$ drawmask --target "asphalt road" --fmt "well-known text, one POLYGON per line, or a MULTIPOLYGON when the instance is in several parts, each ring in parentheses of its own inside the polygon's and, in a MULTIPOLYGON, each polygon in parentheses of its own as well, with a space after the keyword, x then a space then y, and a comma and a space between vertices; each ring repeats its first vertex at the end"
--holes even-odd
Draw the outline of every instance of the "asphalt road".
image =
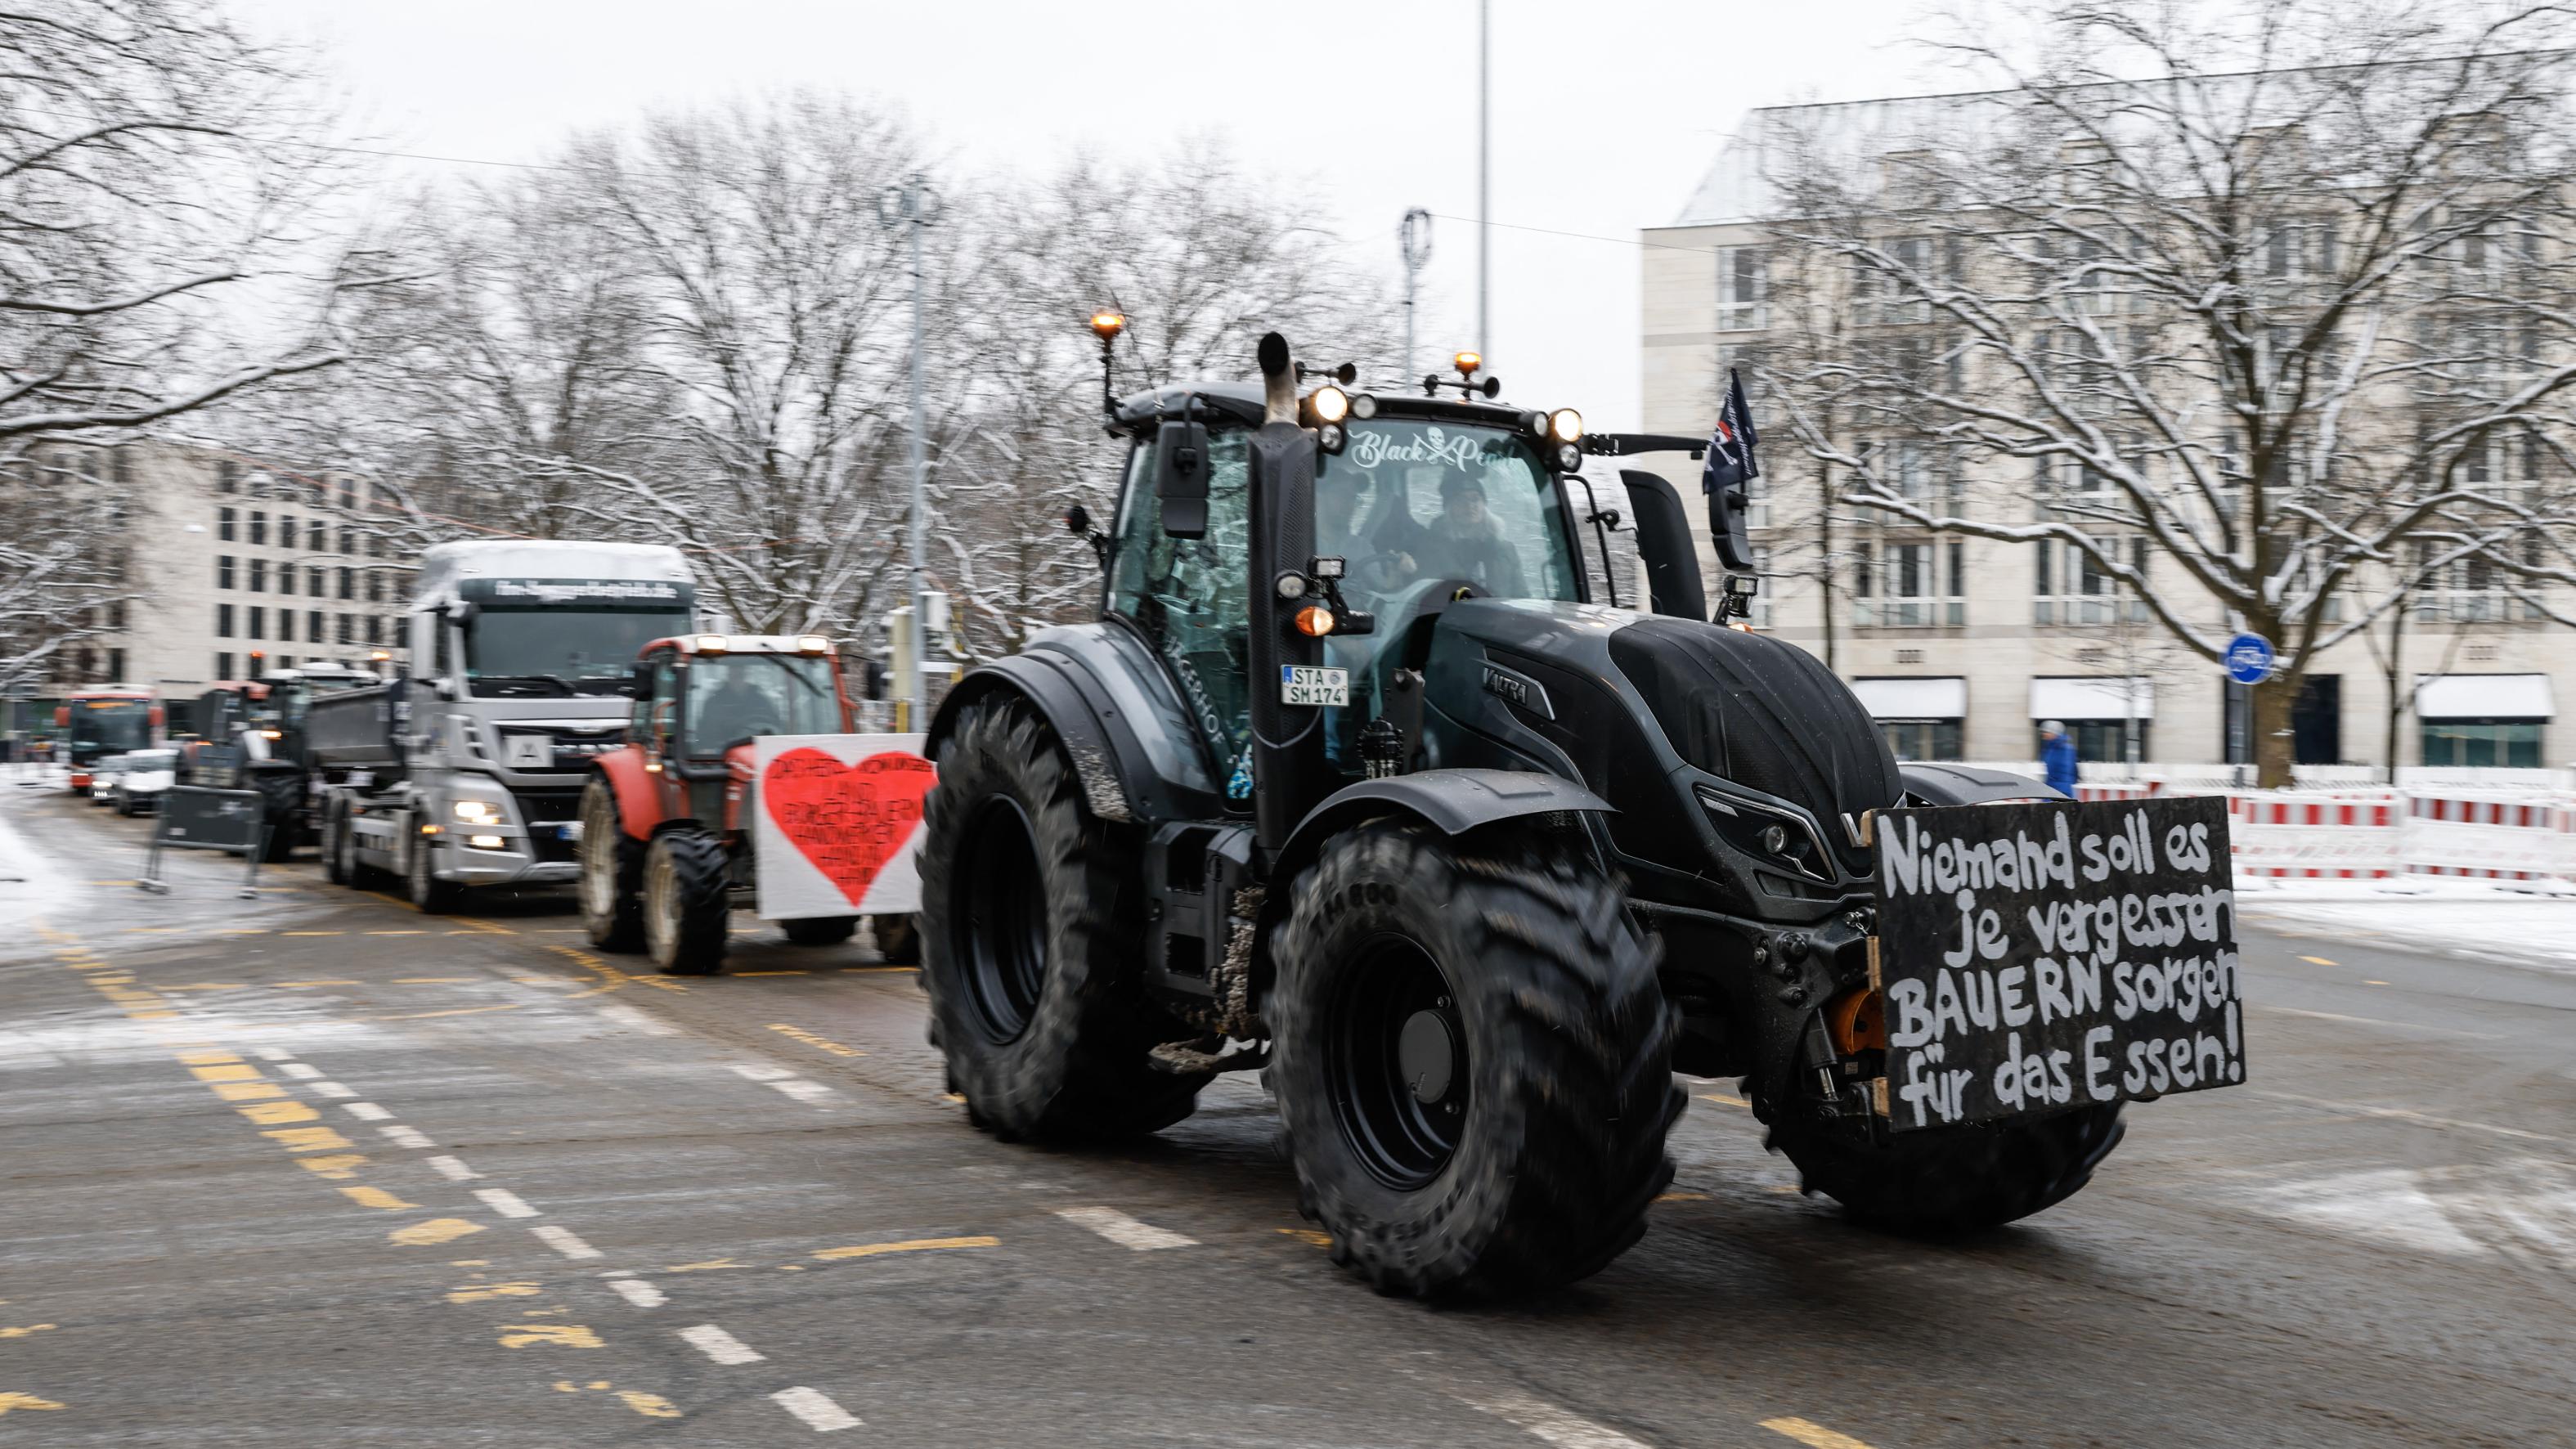
POLYGON ((143 829, 63 796, 0 787, 2 875, 0 969, 0 1445, 799 1445, 821 1431, 888 1445, 1702 1446, 2576 1444, 2576 976, 2421 953, 2359 936, 2248 934, 2250 1084, 2132 1109, 2128 1139, 2084 1195, 2029 1222, 1967 1242, 1927 1247, 1856 1228, 1804 1197, 1726 1083, 1702 1083, 1673 1140, 1681 1174, 1639 1246, 1580 1288, 1510 1308, 1437 1309, 1371 1295, 1301 1221, 1260 1087, 1228 1078, 1185 1124, 1123 1150, 1049 1151, 991 1141, 945 1096, 914 976, 853 947, 801 950, 741 917, 730 976, 670 981, 588 952, 567 899, 492 900, 450 919, 325 885, 309 863, 269 871, 258 900, 234 899, 235 861, 180 856, 166 898, 133 890, 143 829))

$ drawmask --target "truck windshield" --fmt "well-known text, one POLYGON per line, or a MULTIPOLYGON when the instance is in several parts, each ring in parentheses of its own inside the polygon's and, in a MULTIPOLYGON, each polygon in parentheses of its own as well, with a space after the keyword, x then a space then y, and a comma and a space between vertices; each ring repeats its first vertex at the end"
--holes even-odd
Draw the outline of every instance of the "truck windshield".
POLYGON ((466 634, 466 676, 474 696, 613 694, 628 681, 635 656, 651 640, 689 632, 688 612, 653 610, 510 609, 482 606, 466 634))
POLYGON ((843 726, 829 661, 821 657, 771 654, 699 655, 690 662, 685 721, 686 752, 694 756, 712 756, 745 739, 764 735, 841 733, 843 726))
POLYGON ((90 699, 73 701, 70 711, 69 738, 72 757, 77 761, 143 748, 149 744, 149 703, 141 700, 121 699, 90 699))

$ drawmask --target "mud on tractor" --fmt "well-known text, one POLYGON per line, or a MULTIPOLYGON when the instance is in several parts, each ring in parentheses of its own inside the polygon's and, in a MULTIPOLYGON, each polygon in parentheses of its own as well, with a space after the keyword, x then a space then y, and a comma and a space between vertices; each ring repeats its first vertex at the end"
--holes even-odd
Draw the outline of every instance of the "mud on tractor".
MULTIPOLYGON (((722 969, 732 908, 754 904, 754 740, 771 735, 848 735, 856 732, 837 654, 822 636, 694 635, 654 640, 642 649, 629 690, 635 702, 625 744, 596 758, 581 798, 579 903, 589 940, 605 951, 644 951, 657 968, 671 974, 710 974, 722 969)), ((858 918, 843 915, 781 920, 788 941, 809 946, 840 944, 854 935, 858 918)), ((910 917, 880 916, 871 922, 887 959, 909 959, 910 917)))
MULTIPOLYGON (((1349 368, 1309 374, 1274 333, 1260 344, 1261 383, 1170 386, 1113 404, 1108 428, 1130 442, 1116 521, 1090 537, 1108 573, 1099 621, 1049 630, 960 680, 931 724, 919 919, 933 1039, 974 1123, 1008 1139, 1149 1133, 1185 1118, 1216 1072, 1266 1066, 1306 1213, 1330 1231, 1336 1258, 1387 1292, 1524 1291, 1592 1274, 1632 1243, 1673 1172, 1664 1141, 1685 1103, 1672 1073, 1739 1076, 1772 1146, 1854 1214, 1897 1229, 1952 1231, 2013 1220, 2075 1193, 2121 1135, 2117 1103, 1890 1137, 1869 1103, 1886 1036, 1867 1006, 1873 907, 1869 811, 2046 795, 2032 782, 1949 767, 1899 769, 1864 706, 1820 661, 1787 643, 1709 620, 1681 498, 1653 473, 1625 472, 1654 612, 1597 601, 1579 536, 1594 516, 1582 460, 1691 445, 1695 440, 1586 435, 1578 414, 1507 407, 1464 354, 1459 379, 1360 393, 1349 368)), ((1712 525, 1729 567, 1750 573, 1738 497, 1720 497, 1712 525)))

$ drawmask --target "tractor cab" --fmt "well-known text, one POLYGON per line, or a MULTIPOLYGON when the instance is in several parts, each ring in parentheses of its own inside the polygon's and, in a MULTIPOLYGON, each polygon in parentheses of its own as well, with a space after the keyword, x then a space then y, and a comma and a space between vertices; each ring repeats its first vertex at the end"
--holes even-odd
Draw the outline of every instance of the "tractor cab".
POLYGON ((674 786, 693 780, 720 780, 749 770, 750 741, 765 735, 847 733, 852 729, 837 658, 828 639, 820 637, 698 634, 654 640, 642 648, 630 690, 636 702, 628 736, 674 786))

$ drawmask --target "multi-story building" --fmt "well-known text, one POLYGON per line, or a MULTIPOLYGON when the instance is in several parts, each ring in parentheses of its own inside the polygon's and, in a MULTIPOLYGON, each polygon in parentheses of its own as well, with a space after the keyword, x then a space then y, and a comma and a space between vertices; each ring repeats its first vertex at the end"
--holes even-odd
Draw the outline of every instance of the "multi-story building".
POLYGON ((214 680, 251 677, 304 662, 328 661, 364 667, 401 657, 399 622, 408 587, 409 564, 388 541, 392 502, 366 483, 343 475, 306 477, 220 448, 148 440, 109 450, 50 447, 37 450, 49 462, 55 453, 112 491, 126 598, 107 606, 98 631, 56 654, 49 692, 84 683, 118 682, 158 688, 167 698, 186 698, 214 680))
MULTIPOLYGON (((2064 720, 2087 760, 2179 764, 2244 759, 2246 724, 2219 667, 2173 640, 2138 599, 2069 545, 1994 540, 1908 527, 1864 508, 1820 508, 1817 476, 1777 418, 1765 417, 1767 484, 1754 492, 1753 538, 1767 565, 1755 625, 1829 659, 1875 713, 1897 753, 1910 758, 2030 760, 2041 720, 2064 720)), ((2576 698, 2576 633, 2520 604, 2493 574, 2465 562, 2416 591, 2406 611, 2399 668, 2387 666, 2388 624, 2320 652, 2291 718, 2296 757, 2302 764, 2386 765, 2394 697, 2399 766, 2561 766, 2576 756, 2576 726, 2555 720, 2555 700, 2576 698)), ((1732 365, 1753 378, 1784 324, 1766 218, 1778 214, 1764 147, 1785 134, 1918 135, 1935 98, 1753 112, 1671 225, 1642 233, 1643 425, 1653 433, 1708 434, 1732 365)), ((2002 505, 2028 507, 2034 486, 2026 461, 2017 475, 1970 480, 2002 505)), ((2150 572, 2174 567, 2140 548, 2136 563, 2150 572)), ((1956 475, 1926 487, 1959 489, 1956 475)))

